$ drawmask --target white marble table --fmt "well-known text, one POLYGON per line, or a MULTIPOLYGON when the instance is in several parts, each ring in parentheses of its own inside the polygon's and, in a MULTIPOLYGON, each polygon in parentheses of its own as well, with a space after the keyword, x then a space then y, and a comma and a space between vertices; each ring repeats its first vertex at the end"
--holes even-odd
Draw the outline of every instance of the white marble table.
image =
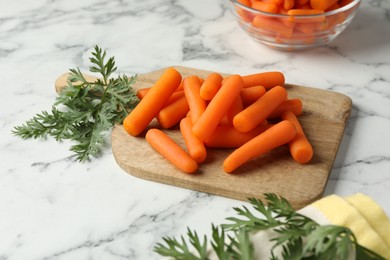
POLYGON ((244 74, 277 69, 285 73, 287 82, 340 92, 353 98, 353 109, 325 193, 345 195, 361 192, 373 197, 390 215, 390 1, 363 0, 361 8, 351 26, 329 46, 298 53, 278 52, 252 42, 237 26, 227 8, 227 0, 211 1, 206 0, 190 1, 181 0, 107 1, 94 0, 76 1, 64 1, 27 0, 11 1, 0 0, 0 73, 2 91, 0 109, 0 260, 29 259, 159 259, 152 249, 162 236, 177 236, 185 233, 187 225, 203 234, 209 234, 211 223, 223 223, 225 218, 233 213, 232 207, 244 204, 242 202, 147 181, 126 174, 116 163, 110 149, 106 149, 102 157, 85 164, 76 163, 68 150, 70 143, 56 143, 53 139, 24 141, 10 134, 12 129, 37 113, 50 108, 55 96, 53 82, 62 73, 77 66, 84 70, 89 66, 87 57, 96 43, 115 56, 121 73, 132 75, 147 72, 170 65, 179 65, 223 72, 244 74))

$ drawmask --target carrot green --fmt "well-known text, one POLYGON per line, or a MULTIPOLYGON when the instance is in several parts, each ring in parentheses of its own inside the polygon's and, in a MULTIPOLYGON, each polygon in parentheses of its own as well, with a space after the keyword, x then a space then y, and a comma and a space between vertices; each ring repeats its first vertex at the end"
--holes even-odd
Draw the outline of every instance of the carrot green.
POLYGON ((24 139, 33 138, 45 138, 48 136, 54 137, 57 141, 66 140, 72 140, 77 143, 69 149, 75 153, 77 160, 82 162, 89 160, 91 156, 98 156, 102 150, 105 144, 105 136, 115 123, 121 123, 131 109, 137 104, 138 100, 132 90, 132 86, 135 81, 136 77, 119 76, 116 78, 109 78, 117 69, 115 62, 114 57, 110 57, 106 62, 106 52, 96 45, 89 61, 93 64, 90 68, 91 72, 101 74, 101 78, 92 83, 87 81, 84 77, 79 68, 75 69, 70 69, 70 75, 67 82, 67 86, 60 92, 50 111, 44 111, 28 120, 23 124, 15 127, 12 131, 14 135, 19 136, 24 139))

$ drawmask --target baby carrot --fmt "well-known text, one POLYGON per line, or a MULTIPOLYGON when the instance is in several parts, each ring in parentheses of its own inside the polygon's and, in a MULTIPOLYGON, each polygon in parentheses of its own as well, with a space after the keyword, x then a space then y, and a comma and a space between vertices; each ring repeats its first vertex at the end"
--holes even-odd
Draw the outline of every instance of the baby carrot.
POLYGON ((283 112, 290 111, 297 116, 299 116, 302 112, 302 101, 299 99, 290 99, 285 101, 276 108, 268 117, 268 119, 271 119, 280 118, 283 112))
POLYGON ((251 87, 243 88, 240 93, 243 105, 246 107, 253 103, 266 93, 266 91, 264 87, 262 86, 255 86, 251 87))
POLYGON ((244 5, 248 7, 250 7, 251 3, 250 0, 240 0, 236 1, 239 2, 239 3, 244 5))
POLYGON ((179 72, 173 68, 168 68, 159 79, 153 86, 148 93, 139 103, 129 114, 125 119, 123 123, 124 129, 131 135, 136 136, 140 134, 147 126, 153 119, 169 99, 172 94, 177 88, 180 84, 182 78, 179 72))
POLYGON ((271 113, 274 110, 282 103, 287 99, 287 93, 286 89, 280 86, 276 86, 267 92, 255 102, 234 117, 233 122, 234 127, 239 131, 243 132, 247 132, 253 129, 267 118, 271 113))
POLYGON ((272 13, 278 13, 278 6, 275 4, 271 2, 253 1, 251 6, 252 8, 263 12, 272 13))
POLYGON ((192 132, 192 126, 193 126, 190 118, 188 117, 184 117, 180 122, 180 130, 186 145, 188 152, 188 153, 197 163, 201 163, 202 162, 206 159, 207 155, 206 149, 204 143, 197 138, 192 132))
POLYGON ((156 117, 157 120, 160 126, 164 128, 164 129, 168 129, 174 126, 179 123, 182 118, 186 117, 187 114, 189 110, 189 106, 188 105, 187 100, 183 94, 179 99, 169 104, 159 111, 159 112, 156 117))
POLYGON ((244 109, 243 103, 240 95, 237 95, 234 101, 228 110, 226 115, 229 123, 231 126, 233 123, 233 118, 240 112, 244 109))
MULTIPOLYGON (((180 97, 184 95, 184 91, 182 90, 176 90, 171 96, 165 105, 169 104, 180 98, 180 97)), ((138 90, 136 96, 141 100, 147 94, 150 89, 151 88, 142 88, 138 90)))
POLYGON ((156 129, 149 129, 147 132, 145 137, 147 142, 158 152, 165 158, 181 170, 187 173, 192 173, 196 171, 198 167, 196 161, 189 156, 180 146, 173 141, 170 137, 160 130, 156 129))
MULTIPOLYGON (((267 89, 269 89, 276 86, 284 86, 285 80, 283 73, 275 71, 276 72, 266 72, 242 76, 242 79, 244 83, 244 88, 248 87, 257 86, 262 86, 267 89)), ((280 23, 282 27, 288 28, 281 23, 280 23)), ((278 21, 273 21, 270 23, 276 22, 278 21)), ((266 19, 268 18, 263 18, 266 19)))
POLYGON ((285 10, 289 10, 293 8, 295 4, 295 0, 284 0, 283 3, 283 7, 285 10))
POLYGON ((287 12, 288 13, 286 14, 290 16, 288 20, 292 22, 305 23, 317 23, 325 21, 325 16, 323 16, 319 15, 324 13, 324 11, 323 10, 311 9, 292 9, 287 12), (309 16, 311 17, 300 17, 298 18, 294 16, 296 16, 309 16), (315 16, 311 16, 312 15, 317 15, 315 16))
POLYGON ((215 95, 219 89, 220 89, 223 78, 219 73, 211 73, 205 80, 201 86, 200 91, 200 96, 205 100, 211 100, 215 95))
POLYGON ((136 94, 139 100, 141 100, 147 93, 150 89, 151 88, 142 88, 138 90, 136 94))
POLYGON ((195 135, 201 140, 205 140, 209 136, 210 136, 221 120, 225 115, 235 99, 239 94, 244 85, 240 75, 232 75, 226 79, 220 89, 208 105, 206 109, 200 117, 195 123, 192 130, 195 135))
POLYGON ((200 93, 200 82, 197 76, 190 76, 186 78, 185 78, 183 82, 183 85, 185 96, 187 100, 191 114, 192 123, 195 123, 199 118, 206 108, 206 104, 204 100, 201 98, 200 93))
POLYGON ((269 128, 265 131, 252 139, 232 152, 224 161, 223 166, 224 171, 228 173, 232 172, 243 164, 249 161, 266 153, 275 148, 285 144, 292 140, 296 134, 296 130, 293 124, 287 120, 283 120, 269 128))
MULTIPOLYGON (((245 22, 251 22, 253 18, 253 15, 249 12, 240 6, 238 4, 235 8, 237 12, 245 22)), ((251 0, 237 0, 237 2, 238 2, 246 7, 251 7, 251 0)))
POLYGON ((331 6, 337 2, 339 1, 337 0, 310 0, 310 4, 312 8, 312 9, 325 10, 329 8, 331 6))
POLYGON ((237 148, 255 137, 270 127, 265 120, 264 123, 252 130, 246 133, 240 132, 231 125, 219 125, 214 131, 211 136, 210 136, 203 142, 207 147, 214 148, 237 148))
POLYGON ((278 5, 282 4, 283 0, 261 0, 264 2, 273 3, 277 5, 278 5))
POLYGON ((287 111, 283 113, 281 117, 283 120, 287 120, 292 123, 295 127, 297 131, 297 133, 295 137, 289 142, 289 146, 290 152, 294 160, 298 162, 303 164, 309 162, 311 159, 313 155, 313 150, 312 146, 306 137, 303 130, 301 125, 296 116, 291 111, 287 111))

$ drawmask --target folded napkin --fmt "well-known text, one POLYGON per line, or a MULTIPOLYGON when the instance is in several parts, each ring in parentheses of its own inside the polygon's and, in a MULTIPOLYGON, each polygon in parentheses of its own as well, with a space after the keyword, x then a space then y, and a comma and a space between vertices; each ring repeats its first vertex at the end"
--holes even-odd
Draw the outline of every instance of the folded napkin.
MULTIPOLYGON (((359 244, 381 255, 386 259, 390 259, 390 220, 382 208, 366 195, 359 193, 345 198, 335 195, 331 195, 323 198, 297 211, 321 225, 330 225, 345 226, 352 230, 359 244)), ((273 245, 270 240, 278 235, 275 231, 271 230, 257 232, 251 235, 251 240, 254 246, 254 259, 270 259, 271 256, 270 251, 273 245)), ((274 249, 274 254, 281 259, 281 247, 274 249)), ((213 252, 210 259, 217 259, 213 252)), ((350 259, 355 259, 355 255, 351 254, 350 259)))
POLYGON ((298 212, 312 219, 321 225, 331 224, 348 227, 354 234, 359 244, 379 254, 387 259, 390 259, 390 221, 381 207, 369 197, 358 192, 357 194, 344 198, 334 195, 328 196, 315 202, 300 210, 298 212))

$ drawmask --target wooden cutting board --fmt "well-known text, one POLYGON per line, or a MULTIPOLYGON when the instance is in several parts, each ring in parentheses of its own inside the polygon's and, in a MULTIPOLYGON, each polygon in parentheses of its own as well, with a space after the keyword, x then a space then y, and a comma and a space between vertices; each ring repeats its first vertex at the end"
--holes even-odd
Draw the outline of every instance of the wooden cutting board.
MULTIPOLYGON (((122 125, 116 125, 112 132, 112 149, 117 163, 126 172, 136 177, 189 189, 246 201, 249 197, 263 198, 263 193, 275 193, 285 198, 297 209, 305 206, 322 197, 350 112, 352 103, 350 97, 337 93, 308 87, 286 84, 289 98, 300 98, 303 103, 303 113, 299 118, 304 130, 314 149, 314 157, 309 164, 301 165, 292 159, 286 146, 278 148, 266 155, 249 162, 231 174, 225 173, 222 168, 223 160, 233 150, 223 149, 208 149, 208 156, 206 161, 199 166, 199 171, 195 174, 186 174, 177 169, 151 148, 145 140, 144 136, 134 137, 126 133, 122 125)), ((138 76, 134 89, 152 86, 166 68, 138 76)), ((211 72, 202 70, 183 67, 175 67, 183 76, 196 75, 204 78, 211 72)), ((178 129, 165 131, 185 150, 185 146, 178 129)), ((156 121, 151 123, 150 127, 157 127, 156 121)))

